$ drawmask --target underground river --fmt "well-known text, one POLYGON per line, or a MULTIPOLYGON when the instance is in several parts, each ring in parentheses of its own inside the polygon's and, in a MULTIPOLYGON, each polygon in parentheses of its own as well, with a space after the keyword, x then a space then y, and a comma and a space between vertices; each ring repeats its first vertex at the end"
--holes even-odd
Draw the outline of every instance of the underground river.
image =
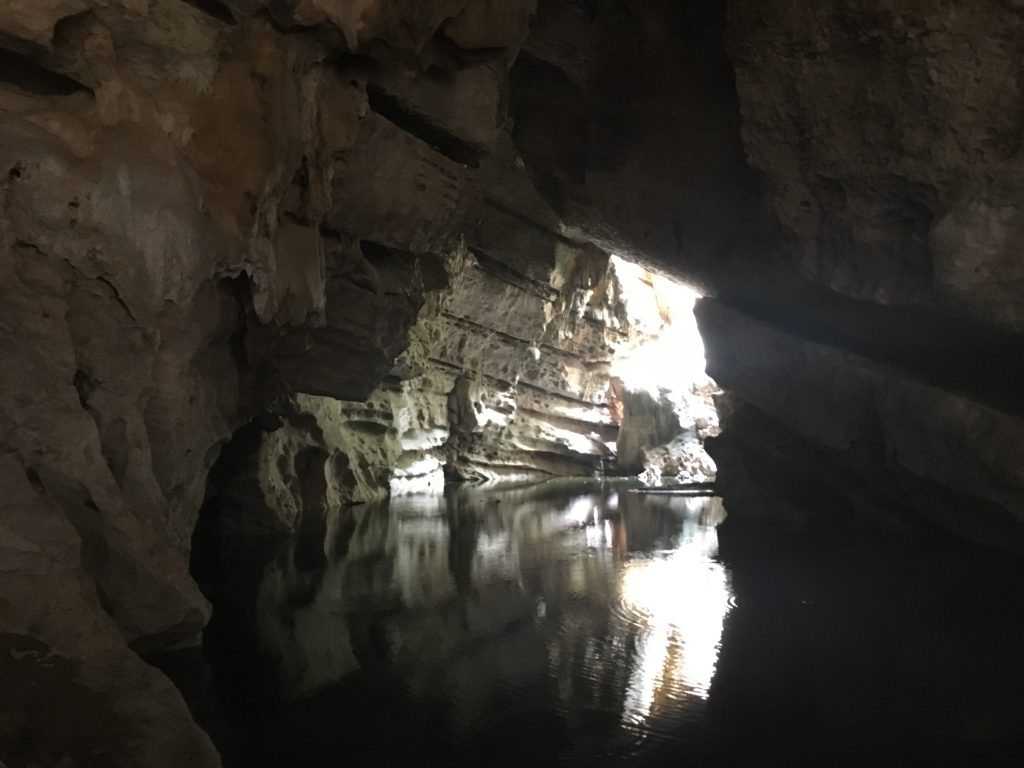
POLYGON ((230 766, 747 765, 1003 765, 1008 755, 1024 755, 1020 692, 1024 689, 1024 604, 1006 589, 1020 580, 1013 565, 933 536, 880 528, 851 539, 771 540, 731 530, 721 498, 645 493, 633 483, 582 480, 394 498, 389 504, 358 506, 305 526, 288 542, 217 539, 197 543, 194 570, 215 608, 201 660, 194 655, 162 660, 230 766))

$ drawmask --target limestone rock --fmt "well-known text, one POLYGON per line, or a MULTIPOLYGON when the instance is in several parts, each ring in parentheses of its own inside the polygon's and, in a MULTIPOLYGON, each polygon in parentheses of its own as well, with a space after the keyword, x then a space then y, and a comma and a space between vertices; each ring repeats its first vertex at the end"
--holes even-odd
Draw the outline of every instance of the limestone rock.
POLYGON ((451 159, 473 165, 494 145, 505 119, 504 98, 505 67, 499 63, 451 71, 413 68, 402 70, 391 67, 377 66, 367 71, 368 91, 374 110, 436 147, 451 159))
POLYGON ((444 36, 459 47, 466 49, 489 49, 516 48, 522 43, 530 17, 534 13, 537 4, 536 0, 481 0, 477 2, 466 3, 465 8, 444 29, 444 36))
POLYGON ((802 271, 811 279, 844 294, 885 303, 926 303, 1021 330, 1020 265, 1011 234, 1021 223, 1009 200, 1023 182, 1018 139, 1024 117, 1018 107, 1022 16, 1009 7, 964 16, 949 4, 920 7, 912 3, 828 3, 811 13, 794 7, 765 9, 759 3, 743 2, 730 5, 730 47, 742 109, 744 143, 751 161, 764 172, 768 193, 802 271))
MULTIPOLYGON (((220 445, 268 404, 293 397, 290 387, 363 398, 373 390, 403 347, 432 279, 429 253, 362 253, 375 243, 425 251, 447 249, 457 239, 475 195, 471 172, 371 111, 363 76, 338 64, 339 55, 359 47, 402 71, 418 65, 409 58, 423 53, 434 67, 460 66, 440 28, 463 12, 466 3, 273 3, 274 24, 255 0, 77 2, 1 2, 0 149, 0 438, 3 490, 12 501, 0 515, 4 535, 0 629, 45 661, 49 654, 85 688, 66 698, 66 715, 24 743, 67 745, 67 753, 17 754, 19 765, 78 759, 74 724, 92 708, 121 734, 107 762, 119 765, 215 765, 216 755, 168 681, 133 654, 196 643, 209 609, 188 572, 190 540, 220 445)), ((468 46, 505 38, 514 48, 472 52, 481 67, 510 60, 525 28, 508 29, 508 7, 476 8, 450 34, 468 46)), ((462 94, 500 123, 501 67, 462 94)), ((289 424, 289 450, 322 449, 289 424)), ((289 455, 301 499, 314 453, 299 467, 289 455)), ((44 666, 27 663, 16 670, 52 685, 44 666)), ((482 152, 487 135, 474 133, 482 152)))
MULTIPOLYGON (((836 347, 808 341, 773 328, 717 302, 704 301, 697 314, 708 344, 708 370, 732 396, 755 408, 820 453, 813 461, 843 467, 849 489, 863 484, 875 494, 873 504, 901 504, 963 536, 996 546, 1019 549, 1024 541, 1019 524, 1024 518, 1024 479, 1020 471, 1024 429, 1021 418, 963 395, 930 385, 898 369, 883 366, 836 347), (928 486, 943 492, 927 492, 928 486)), ((723 425, 723 439, 730 437, 729 421, 723 425)), ((778 451, 769 444, 758 443, 767 452, 778 451)))
POLYGON ((512 2, 469 2, 465 0, 440 0, 430 3, 421 3, 414 0, 361 0, 355 3, 344 0, 283 0, 283 2, 267 3, 275 19, 281 24, 307 26, 329 23, 338 29, 350 50, 375 49, 385 45, 388 49, 421 53, 437 34, 464 49, 515 50, 522 41, 535 0, 516 0, 512 2))
POLYGON ((10 6, 1 23, 4 34, 14 38, 32 42, 44 46, 50 46, 55 26, 60 20, 86 10, 89 4, 82 0, 44 0, 40 3, 29 0, 11 0, 10 6))
MULTIPOLYGON (((804 5, 645 3, 641 12, 624 5, 585 9, 576 2, 551 0, 541 6, 510 80, 514 143, 539 193, 561 217, 562 233, 679 273, 753 319, 753 325, 813 344, 753 346, 739 334, 707 333, 716 368, 741 415, 718 443, 745 446, 729 469, 770 456, 779 475, 807 476, 784 456, 789 449, 811 461, 828 459, 840 487, 839 453, 855 452, 859 474, 889 477, 894 458, 876 447, 881 432, 890 446, 905 429, 898 408, 880 408, 877 381, 864 368, 888 369, 892 381, 914 381, 935 390, 921 401, 972 402, 966 409, 949 405, 961 427, 985 420, 987 433, 1010 431, 1024 407, 1010 371, 1021 367, 1021 260, 1015 248, 1020 190, 1019 31, 1024 18, 1014 5, 989 6, 967 16, 951 3, 865 2, 804 5), (759 382, 757 365, 778 366, 777 383, 759 382), (840 357, 824 367, 816 358, 823 348, 840 357), (976 409, 1003 414, 976 418, 976 409), (767 446, 774 433, 784 449, 767 446), (784 378, 790 368, 805 375, 784 378)), ((913 480, 900 469, 895 507, 917 496, 916 506, 942 509, 947 522, 957 517, 942 497, 956 471, 919 473, 942 464, 931 448, 903 436, 899 465, 916 467, 913 480)), ((1017 478, 1002 467, 982 500, 975 482, 955 498, 976 503, 993 540, 1015 538, 1017 478)), ((964 445, 945 415, 918 413, 920 424, 912 429, 964 445)), ((963 462, 986 467, 992 460, 984 445, 967 439, 963 462)), ((516 187, 505 183, 498 191, 515 199, 516 187)), ((757 482, 785 486, 763 472, 757 482)))
POLYGON ((616 447, 616 467, 625 474, 639 474, 646 482, 657 484, 664 482, 709 482, 715 479, 715 465, 703 447, 704 439, 718 435, 718 418, 711 399, 715 388, 708 386, 695 386, 693 390, 685 394, 666 389, 654 393, 644 390, 632 390, 625 387, 621 380, 613 380, 613 386, 622 410, 616 447))
POLYGON ((5 503, 0 519, 0 570, 3 574, 4 598, 0 603, 0 677, 6 694, 0 706, 0 751, 14 764, 59 764, 89 755, 112 764, 150 766, 185 764, 213 767, 220 762, 208 737, 192 721, 184 702, 169 680, 126 648, 123 635, 104 609, 78 535, 66 513, 19 457, 5 451, 0 458, 5 503))
POLYGON ((221 447, 238 461, 211 485, 251 513, 233 518, 238 531, 328 526, 335 507, 436 478, 442 461, 474 477, 591 471, 604 465, 618 425, 606 393, 613 354, 640 339, 608 275, 607 253, 626 255, 684 276, 718 298, 701 309, 711 369, 733 406, 714 453, 737 507, 758 507, 741 476, 791 497, 821 485, 850 509, 908 507, 970 538, 1020 548, 1023 510, 1021 391, 1014 373, 1023 362, 1020 240, 1021 12, 1014 2, 962 10, 950 2, 822 3, 541 2, 520 56, 533 1, 147 0, 2 0, 0 10, 0 479, 7 503, 0 515, 0 632, 27 661, 0 665, 4 683, 32 678, 63 708, 45 738, 0 737, 42 746, 16 762, 56 762, 94 745, 74 724, 119 725, 110 765, 214 765, 217 758, 169 683, 134 654, 195 643, 209 610, 188 572, 190 540, 221 447))
POLYGON ((739 111, 721 36, 726 4, 710 3, 646 2, 640 8, 618 3, 591 7, 567 0, 542 2, 511 76, 511 113, 514 119, 513 139, 542 195, 563 218, 572 236, 637 262, 662 266, 701 281, 742 242, 762 244, 768 231, 759 209, 757 182, 747 166, 739 136, 739 111))
POLYGON ((257 327, 249 340, 251 355, 258 359, 267 358, 291 391, 330 396, 340 399, 357 400, 365 398, 407 345, 409 331, 424 301, 419 269, 432 257, 416 257, 408 253, 353 244, 325 243, 331 250, 328 256, 326 281, 322 287, 325 297, 325 319, 319 327, 300 326, 296 329, 257 327))
POLYGON ((383 117, 371 113, 364 121, 351 155, 339 163, 334 172, 333 207, 324 220, 328 227, 349 234, 357 234, 374 243, 415 252, 442 251, 453 245, 463 219, 474 199, 475 190, 465 168, 440 154, 420 140, 408 134, 383 117))

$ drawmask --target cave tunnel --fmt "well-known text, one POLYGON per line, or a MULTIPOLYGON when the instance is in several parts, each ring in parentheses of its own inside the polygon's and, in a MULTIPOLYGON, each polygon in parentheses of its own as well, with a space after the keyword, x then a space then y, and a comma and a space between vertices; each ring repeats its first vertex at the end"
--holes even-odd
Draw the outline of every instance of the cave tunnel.
POLYGON ((0 481, 0 768, 585 765, 1010 766, 1024 763, 1024 388, 1024 260, 1021 256, 1024 17, 1014 3, 878 1, 777 4, 743 0, 182 0, 30 3, 0 0, 0 481))

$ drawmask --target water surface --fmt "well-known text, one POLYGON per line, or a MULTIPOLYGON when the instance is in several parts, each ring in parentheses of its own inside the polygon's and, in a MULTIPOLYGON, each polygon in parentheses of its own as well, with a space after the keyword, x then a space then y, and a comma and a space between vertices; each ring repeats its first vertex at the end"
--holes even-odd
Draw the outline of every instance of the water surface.
POLYGON ((214 619, 206 635, 209 676, 181 682, 229 766, 526 765, 820 765, 1015 764, 1023 754, 1024 618, 1015 583, 997 567, 940 548, 896 548, 882 536, 844 548, 815 551, 737 544, 726 559, 719 554, 718 529, 726 514, 719 498, 652 495, 601 481, 573 481, 504 489, 452 491, 443 496, 403 498, 344 511, 257 556, 249 542, 234 548, 226 541, 201 577, 215 605, 214 619))

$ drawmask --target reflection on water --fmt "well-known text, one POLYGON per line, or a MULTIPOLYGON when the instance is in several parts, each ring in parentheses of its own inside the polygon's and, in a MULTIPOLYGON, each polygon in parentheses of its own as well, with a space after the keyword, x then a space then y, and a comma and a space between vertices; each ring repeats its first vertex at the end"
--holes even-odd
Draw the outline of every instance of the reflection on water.
POLYGON ((867 530, 840 540, 752 536, 729 522, 726 558, 719 560, 717 524, 724 514, 718 499, 643 495, 596 480, 396 499, 391 505, 358 507, 304 524, 299 535, 257 558, 251 540, 232 551, 225 540, 206 587, 215 607, 204 641, 212 675, 205 681, 202 667, 180 682, 230 768, 359 766, 696 765, 933 766, 1024 765, 1024 607, 1021 564, 930 536, 924 531, 867 530))
POLYGON ((672 551, 663 555, 630 561, 621 572, 621 596, 623 604, 635 620, 645 631, 626 701, 626 716, 635 721, 642 720, 650 715, 652 706, 672 706, 679 697, 696 696, 706 700, 715 670, 725 615, 730 608, 728 576, 723 566, 712 559, 717 553, 717 538, 713 527, 700 525, 672 551))
POLYGON ((523 728, 541 731, 546 749, 570 760, 630 751, 653 734, 667 733, 670 723, 701 718, 715 672, 725 617, 731 607, 729 573, 717 559, 716 525, 725 517, 719 498, 650 495, 608 485, 576 482, 484 491, 454 491, 443 496, 395 498, 388 506, 367 505, 344 511, 310 537, 301 535, 288 542, 264 569, 256 594, 255 637, 248 642, 268 675, 261 695, 297 706, 359 675, 385 678, 415 705, 443 710, 451 743, 466 749, 482 740, 492 747, 507 737, 511 749, 523 728))
POLYGON ((844 538, 770 538, 769 527, 744 528, 739 511, 724 529, 725 558, 719 559, 719 500, 644 495, 593 479, 396 500, 388 506, 360 507, 305 521, 296 537, 260 556, 253 543, 222 541, 204 585, 215 607, 204 641, 209 665, 180 670, 179 682, 230 768, 361 766, 693 765, 936 766, 1024 766, 1024 603, 1013 599, 1024 580, 1020 563, 970 551, 922 530, 841 528, 844 538))

